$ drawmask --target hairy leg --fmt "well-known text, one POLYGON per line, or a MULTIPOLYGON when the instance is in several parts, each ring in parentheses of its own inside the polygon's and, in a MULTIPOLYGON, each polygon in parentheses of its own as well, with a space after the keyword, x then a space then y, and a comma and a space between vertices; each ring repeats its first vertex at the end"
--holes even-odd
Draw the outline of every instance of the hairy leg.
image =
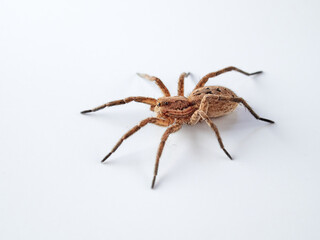
POLYGON ((231 66, 232 67, 228 67, 215 72, 212 72, 208 74, 203 77, 202 77, 194 89, 194 90, 198 88, 203 87, 205 85, 209 78, 212 78, 217 76, 223 73, 231 71, 236 71, 246 75, 249 76, 257 74, 262 73, 262 71, 260 71, 252 73, 248 73, 235 67, 231 66))
POLYGON ((180 76, 179 78, 178 85, 178 96, 184 96, 184 79, 190 75, 189 71, 188 73, 183 72, 180 76))
POLYGON ((167 97, 170 96, 170 92, 169 91, 162 81, 158 78, 153 76, 150 76, 147 74, 138 73, 136 74, 142 78, 152 81, 154 81, 160 88, 164 95, 165 96, 167 97))
POLYGON ((157 99, 147 97, 143 97, 137 96, 139 97, 128 97, 124 99, 113 101, 107 103, 92 109, 83 111, 80 113, 84 114, 86 113, 98 111, 105 108, 105 107, 109 107, 112 106, 125 104, 133 101, 138 102, 139 102, 151 105, 151 106, 155 106, 157 101, 155 100, 157 99))
POLYGON ((193 125, 197 124, 200 121, 201 117, 199 113, 199 111, 203 111, 203 112, 207 113, 209 105, 209 103, 207 99, 208 94, 207 96, 204 96, 203 99, 202 99, 198 110, 194 112, 190 119, 188 124, 193 125))
POLYGON ((223 143, 219 132, 217 127, 213 122, 207 115, 206 113, 200 110, 199 113, 199 114, 203 120, 207 121, 206 122, 211 128, 215 133, 218 140, 220 146, 227 156, 232 160, 232 158, 230 154, 229 154, 225 148, 223 143))
POLYGON ((170 134, 176 132, 181 129, 182 124, 181 123, 177 123, 167 128, 167 129, 163 135, 161 139, 161 141, 158 150, 156 158, 155 166, 154 171, 154 176, 152 182, 151 188, 154 188, 155 183, 159 165, 160 157, 161 157, 164 146, 170 134))
POLYGON ((201 102, 199 109, 192 115, 190 119, 189 124, 194 125, 199 122, 200 119, 202 119, 206 121, 206 122, 211 128, 215 133, 220 146, 227 156, 232 160, 232 158, 225 148, 223 143, 219 132, 217 127, 208 116, 206 113, 208 110, 209 104, 207 98, 208 97, 204 97, 201 102))
POLYGON ((242 103, 256 119, 259 120, 271 123, 274 123, 274 121, 264 118, 262 118, 256 113, 254 111, 249 105, 243 98, 235 97, 231 97, 215 96, 209 95, 205 98, 210 99, 208 98, 214 99, 218 101, 231 101, 239 103, 242 103))
POLYGON ((115 152, 125 139, 126 139, 132 135, 143 127, 149 123, 151 123, 160 126, 168 126, 172 123, 171 122, 165 119, 155 118, 151 117, 146 119, 145 119, 131 129, 120 138, 120 139, 112 149, 110 152, 102 161, 103 162, 113 153, 115 152))

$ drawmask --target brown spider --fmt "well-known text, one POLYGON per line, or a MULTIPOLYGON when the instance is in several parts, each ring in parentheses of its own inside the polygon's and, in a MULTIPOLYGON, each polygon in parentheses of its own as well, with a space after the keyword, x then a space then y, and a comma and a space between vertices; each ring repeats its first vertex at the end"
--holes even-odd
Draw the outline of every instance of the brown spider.
POLYGON ((275 123, 271 120, 259 117, 243 98, 238 97, 232 90, 221 86, 212 86, 204 87, 209 78, 215 77, 223 73, 234 70, 239 72, 248 76, 262 73, 262 71, 251 73, 245 72, 235 67, 228 67, 219 71, 210 73, 204 76, 198 83, 188 98, 184 96, 184 79, 190 73, 182 73, 179 78, 178 87, 178 96, 171 96, 169 91, 160 79, 156 77, 138 73, 140 77, 153 81, 159 86, 165 96, 157 99, 146 97, 131 97, 106 103, 90 110, 86 110, 81 112, 83 114, 100 110, 107 107, 124 104, 134 101, 144 103, 150 105, 150 109, 156 113, 157 117, 150 117, 143 120, 123 135, 110 152, 102 161, 103 162, 114 152, 118 149, 122 142, 147 124, 150 123, 160 126, 168 127, 163 135, 158 150, 154 170, 154 176, 152 182, 151 188, 154 187, 155 182, 158 171, 159 161, 166 141, 170 134, 179 131, 184 124, 194 125, 203 120, 210 126, 215 133, 221 148, 232 161, 232 158, 225 148, 221 138, 217 127, 211 119, 225 115, 232 112, 241 102, 256 119, 271 123, 275 123))

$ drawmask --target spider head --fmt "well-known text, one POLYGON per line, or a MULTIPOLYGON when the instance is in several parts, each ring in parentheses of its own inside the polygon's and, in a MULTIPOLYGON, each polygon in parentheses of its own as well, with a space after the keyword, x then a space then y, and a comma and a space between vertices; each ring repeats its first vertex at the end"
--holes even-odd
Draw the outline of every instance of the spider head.
POLYGON ((187 117, 192 114, 195 110, 194 104, 189 101, 186 97, 180 96, 176 96, 172 97, 163 97, 158 99, 155 107, 154 110, 157 113, 161 116, 164 117, 183 118, 187 117))

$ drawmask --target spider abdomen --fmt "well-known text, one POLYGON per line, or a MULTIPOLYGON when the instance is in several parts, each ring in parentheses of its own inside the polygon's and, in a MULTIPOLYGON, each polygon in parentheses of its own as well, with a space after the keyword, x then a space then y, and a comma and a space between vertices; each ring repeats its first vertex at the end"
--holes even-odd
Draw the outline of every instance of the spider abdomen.
MULTIPOLYGON (((237 96, 233 91, 225 87, 219 86, 208 86, 197 89, 191 93, 189 97, 189 101, 193 102, 199 107, 202 100, 206 95, 211 95, 223 97, 232 97, 230 98, 237 97, 237 96)), ((207 115, 211 118, 223 116, 230 113, 235 110, 238 105, 238 103, 237 102, 227 101, 221 101, 217 99, 212 99, 208 98, 208 105, 209 103, 207 115)))

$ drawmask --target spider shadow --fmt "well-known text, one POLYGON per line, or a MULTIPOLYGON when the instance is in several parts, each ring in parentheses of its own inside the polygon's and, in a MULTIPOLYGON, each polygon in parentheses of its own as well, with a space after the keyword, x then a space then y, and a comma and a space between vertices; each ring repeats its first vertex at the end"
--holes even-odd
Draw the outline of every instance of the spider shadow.
POLYGON ((125 176, 131 175, 131 177, 141 178, 143 183, 144 182, 149 180, 151 181, 153 170, 152 168, 148 169, 150 170, 149 172, 145 170, 146 168, 146 163, 150 157, 150 154, 148 154, 142 153, 145 151, 137 150, 133 150, 135 151, 130 151, 130 153, 118 154, 121 156, 114 156, 102 164, 106 167, 114 167, 118 168, 117 173, 119 175, 127 175, 125 176))
POLYGON ((262 131, 266 128, 270 128, 274 124, 262 123, 262 125, 252 128, 252 130, 251 130, 240 138, 234 146, 233 149, 234 152, 241 152, 241 153, 245 152, 244 149, 245 149, 249 151, 254 147, 251 144, 250 147, 247 143, 258 133, 262 131))

